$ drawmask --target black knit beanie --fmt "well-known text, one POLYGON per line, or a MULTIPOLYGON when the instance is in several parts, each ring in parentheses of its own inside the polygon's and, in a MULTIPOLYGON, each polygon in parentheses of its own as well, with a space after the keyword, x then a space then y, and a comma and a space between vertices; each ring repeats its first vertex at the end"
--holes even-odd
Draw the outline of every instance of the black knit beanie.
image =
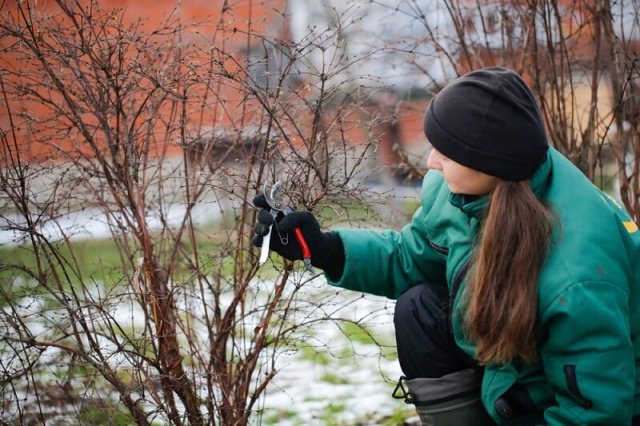
POLYGON ((533 95, 525 83, 518 74, 510 70, 498 67, 492 67, 471 72, 458 78, 447 85, 431 102, 425 114, 424 127, 425 134, 433 146, 447 157, 458 163, 478 171, 510 181, 528 180, 545 159, 548 146, 542 118, 533 95))

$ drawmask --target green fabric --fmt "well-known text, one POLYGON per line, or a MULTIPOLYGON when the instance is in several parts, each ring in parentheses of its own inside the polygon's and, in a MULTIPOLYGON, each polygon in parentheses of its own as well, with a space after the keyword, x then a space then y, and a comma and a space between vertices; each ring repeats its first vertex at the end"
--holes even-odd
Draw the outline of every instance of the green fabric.
MULTIPOLYGON (((550 149, 547 160, 537 171, 530 183, 538 197, 551 207, 557 219, 550 253, 541 271, 538 288, 540 344, 540 365, 487 366, 482 387, 482 400, 488 411, 499 424, 532 424, 523 419, 506 421, 497 415, 494 408, 495 401, 516 382, 523 383, 537 407, 544 410, 545 425, 630 425, 632 415, 640 413, 640 232, 620 205, 602 193, 556 150, 550 149)), ((423 183, 421 206, 408 225, 399 232, 344 229, 337 230, 344 244, 346 260, 344 273, 340 280, 331 284, 348 289, 396 298, 413 285, 426 282, 451 286, 470 256, 487 201, 486 197, 465 204, 461 196, 451 194, 439 173, 428 172, 423 183)), ((469 354, 474 354, 474 344, 466 340, 461 330, 464 305, 458 296, 453 306, 453 327, 458 345, 469 354)), ((458 295, 463 292, 465 283, 462 279, 458 295)))

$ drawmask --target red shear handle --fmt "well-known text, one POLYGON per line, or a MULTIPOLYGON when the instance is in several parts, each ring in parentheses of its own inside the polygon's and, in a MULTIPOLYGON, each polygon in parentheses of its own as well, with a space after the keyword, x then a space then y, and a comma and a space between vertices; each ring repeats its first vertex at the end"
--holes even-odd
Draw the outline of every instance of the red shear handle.
POLYGON ((294 229, 296 239, 302 251, 302 254, 304 259, 310 259, 311 257, 311 253, 309 248, 305 240, 302 232, 299 227, 294 229))

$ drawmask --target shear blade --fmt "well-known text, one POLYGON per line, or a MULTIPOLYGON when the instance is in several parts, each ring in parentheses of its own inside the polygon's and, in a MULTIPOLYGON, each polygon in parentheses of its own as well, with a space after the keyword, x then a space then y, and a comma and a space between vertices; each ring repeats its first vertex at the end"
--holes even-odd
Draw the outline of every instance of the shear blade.
POLYGON ((278 211, 284 211, 283 196, 283 190, 280 181, 277 181, 273 186, 269 192, 266 182, 264 188, 264 195, 267 202, 271 209, 278 211))

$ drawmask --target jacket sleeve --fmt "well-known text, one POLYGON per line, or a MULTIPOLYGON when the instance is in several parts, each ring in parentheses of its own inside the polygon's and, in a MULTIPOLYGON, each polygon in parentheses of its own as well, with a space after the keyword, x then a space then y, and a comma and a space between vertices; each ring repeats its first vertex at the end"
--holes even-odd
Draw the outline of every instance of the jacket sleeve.
POLYGON ((581 425, 630 425, 634 403, 635 369, 634 352, 630 335, 629 310, 629 294, 620 286, 611 283, 591 281, 574 284, 555 297, 543 314, 542 323, 546 338, 541 348, 541 360, 548 380, 554 388, 557 405, 547 408, 544 413, 545 422, 552 426, 581 425))
POLYGON ((427 228, 427 217, 433 203, 440 202, 439 198, 441 184, 437 175, 427 173, 422 192, 422 204, 408 224, 400 231, 378 231, 358 229, 341 229, 335 230, 342 240, 345 251, 345 267, 341 280, 329 283, 335 286, 396 299, 411 286, 426 282, 445 283, 445 268, 446 254, 441 253, 429 243, 427 228))
POLYGON ((424 282, 445 283, 444 265, 433 250, 424 239, 415 234, 410 229, 406 229, 401 232, 391 231, 341 230, 337 231, 344 243, 346 260, 343 275, 339 281, 329 283, 335 286, 396 299, 410 287, 424 282))

